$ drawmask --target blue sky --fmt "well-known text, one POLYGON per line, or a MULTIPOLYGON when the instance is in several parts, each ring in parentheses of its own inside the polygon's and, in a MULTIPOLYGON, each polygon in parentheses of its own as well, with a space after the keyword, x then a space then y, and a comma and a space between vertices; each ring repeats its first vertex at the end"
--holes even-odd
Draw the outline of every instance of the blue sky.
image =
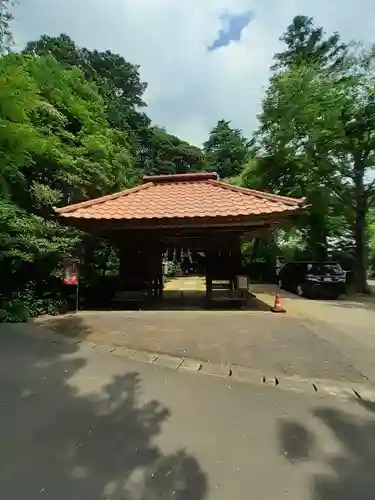
POLYGON ((236 14, 226 13, 222 14, 220 17, 223 27, 219 31, 217 38, 213 42, 208 48, 208 50, 212 51, 228 45, 233 41, 240 41, 243 31, 249 24, 255 15, 251 10, 236 14))
POLYGON ((257 117, 268 81, 273 54, 283 49, 279 38, 295 15, 302 14, 315 17, 317 25, 323 26, 328 33, 339 30, 344 40, 361 39, 367 42, 375 42, 375 2, 370 0, 261 0, 63 0, 21 0, 15 12, 14 32, 20 45, 43 34, 57 35, 65 31, 80 45, 101 50, 108 49, 121 54, 129 61, 140 65, 141 78, 149 83, 145 96, 149 114, 156 124, 164 126, 172 132, 193 143, 200 144, 205 140, 209 131, 219 119, 231 120, 234 126, 241 128, 249 136, 257 125, 257 117))

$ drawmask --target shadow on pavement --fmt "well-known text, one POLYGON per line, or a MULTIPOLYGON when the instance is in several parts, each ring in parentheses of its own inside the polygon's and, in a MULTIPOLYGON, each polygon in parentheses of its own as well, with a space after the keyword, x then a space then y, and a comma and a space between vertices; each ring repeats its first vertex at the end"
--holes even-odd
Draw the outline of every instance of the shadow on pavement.
MULTIPOLYGON (((279 439, 281 451, 285 458, 295 465, 305 460, 314 460, 314 456, 319 456, 319 462, 322 455, 324 464, 327 468, 327 472, 313 476, 311 484, 311 500, 369 500, 374 498, 375 484, 375 418, 365 419, 335 408, 320 408, 313 411, 313 415, 329 429, 344 451, 336 454, 326 454, 323 449, 319 450, 317 444, 317 439, 307 427, 296 422, 286 421, 281 421, 279 427, 279 439)), ((361 401, 360 404, 371 413, 375 413, 375 404, 361 401)))
POLYGON ((152 441, 161 431, 161 426, 169 415, 169 410, 157 401, 140 402, 142 382, 138 374, 127 372, 114 378, 99 391, 81 394, 72 381, 87 362, 76 353, 76 344, 56 344, 22 333, 22 325, 7 329, 7 325, 0 325, 0 487, 2 498, 31 500, 45 498, 56 500, 190 500, 203 500, 207 492, 206 477, 195 459, 183 450, 165 455, 152 441))
POLYGON ((312 454, 316 446, 314 434, 311 432, 304 426, 298 423, 289 421, 284 421, 279 429, 279 434, 280 452, 292 463, 296 463, 308 460, 312 458, 312 454))
POLYGON ((84 340, 92 333, 92 328, 90 324, 85 321, 83 317, 78 314, 73 313, 73 314, 62 315, 53 317, 42 317, 28 323, 25 327, 29 326, 33 329, 35 334, 49 336, 55 332, 69 338, 84 340))
POLYGON ((348 296, 336 301, 332 301, 329 303, 335 307, 349 309, 365 309, 371 311, 375 311, 375 296, 354 295, 356 296, 348 296))

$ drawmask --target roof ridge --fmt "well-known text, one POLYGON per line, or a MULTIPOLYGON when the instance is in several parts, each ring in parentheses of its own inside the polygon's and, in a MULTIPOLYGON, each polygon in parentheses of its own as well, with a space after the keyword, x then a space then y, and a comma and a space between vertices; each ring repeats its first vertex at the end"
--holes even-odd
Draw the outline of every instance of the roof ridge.
POLYGON ((101 204, 111 200, 117 199, 124 196, 149 188, 153 185, 152 181, 147 183, 138 185, 132 188, 128 188, 119 192, 102 196, 94 199, 84 201, 74 204, 59 208, 54 207, 54 211, 58 214, 72 212, 79 209, 101 204))
POLYGON ((188 173, 168 174, 162 174, 158 175, 144 176, 142 180, 145 182, 162 183, 191 182, 202 182, 209 179, 216 180, 218 179, 218 174, 215 172, 186 172, 188 173))
POLYGON ((251 194, 256 197, 265 199, 264 198, 268 199, 272 201, 282 201, 287 204, 294 205, 302 203, 306 201, 306 197, 299 197, 297 198, 284 196, 275 194, 237 186, 231 184, 216 180, 209 180, 204 181, 210 184, 217 185, 225 189, 240 193, 247 194, 251 194))

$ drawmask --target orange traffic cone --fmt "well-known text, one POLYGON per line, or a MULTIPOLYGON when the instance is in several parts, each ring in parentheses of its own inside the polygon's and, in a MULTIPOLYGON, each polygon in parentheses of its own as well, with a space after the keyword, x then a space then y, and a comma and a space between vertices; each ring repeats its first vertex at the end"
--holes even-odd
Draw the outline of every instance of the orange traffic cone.
POLYGON ((275 295, 275 300, 274 307, 271 308, 271 311, 277 313, 285 313, 286 311, 281 306, 281 302, 280 293, 277 291, 275 295))

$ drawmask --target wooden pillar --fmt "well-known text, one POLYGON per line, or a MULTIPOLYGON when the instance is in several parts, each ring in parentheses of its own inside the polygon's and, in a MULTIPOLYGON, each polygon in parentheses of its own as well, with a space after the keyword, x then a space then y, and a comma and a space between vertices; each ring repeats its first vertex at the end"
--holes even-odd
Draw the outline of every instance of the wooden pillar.
POLYGON ((164 282, 164 272, 162 259, 160 263, 158 282, 158 297, 162 297, 163 296, 164 282))
POLYGON ((158 243, 148 244, 147 255, 148 277, 149 281, 148 286, 149 284, 148 293, 149 298, 153 298, 160 297, 162 293, 162 253, 161 247, 158 243))
POLYGON ((209 271, 206 270, 206 296, 207 300, 211 300, 212 299, 213 281, 212 276, 209 271))
POLYGON ((212 241, 207 241, 205 245, 205 263, 206 285, 206 297, 207 301, 211 301, 213 293, 213 283, 215 262, 215 253, 214 249, 212 245, 212 241))
POLYGON ((117 288, 122 291, 125 283, 126 269, 126 263, 127 257, 125 248, 121 246, 119 246, 119 262, 118 277, 118 281, 117 288))
MULTIPOLYGON (((231 273, 230 282, 230 291, 233 293, 236 287, 236 278, 232 269, 231 273)), ((230 249, 230 259, 232 256, 232 252, 230 249)))
POLYGON ((237 239, 232 242, 231 249, 232 272, 232 278, 234 285, 234 289, 236 286, 236 276, 241 273, 242 265, 241 244, 239 239, 237 239))

